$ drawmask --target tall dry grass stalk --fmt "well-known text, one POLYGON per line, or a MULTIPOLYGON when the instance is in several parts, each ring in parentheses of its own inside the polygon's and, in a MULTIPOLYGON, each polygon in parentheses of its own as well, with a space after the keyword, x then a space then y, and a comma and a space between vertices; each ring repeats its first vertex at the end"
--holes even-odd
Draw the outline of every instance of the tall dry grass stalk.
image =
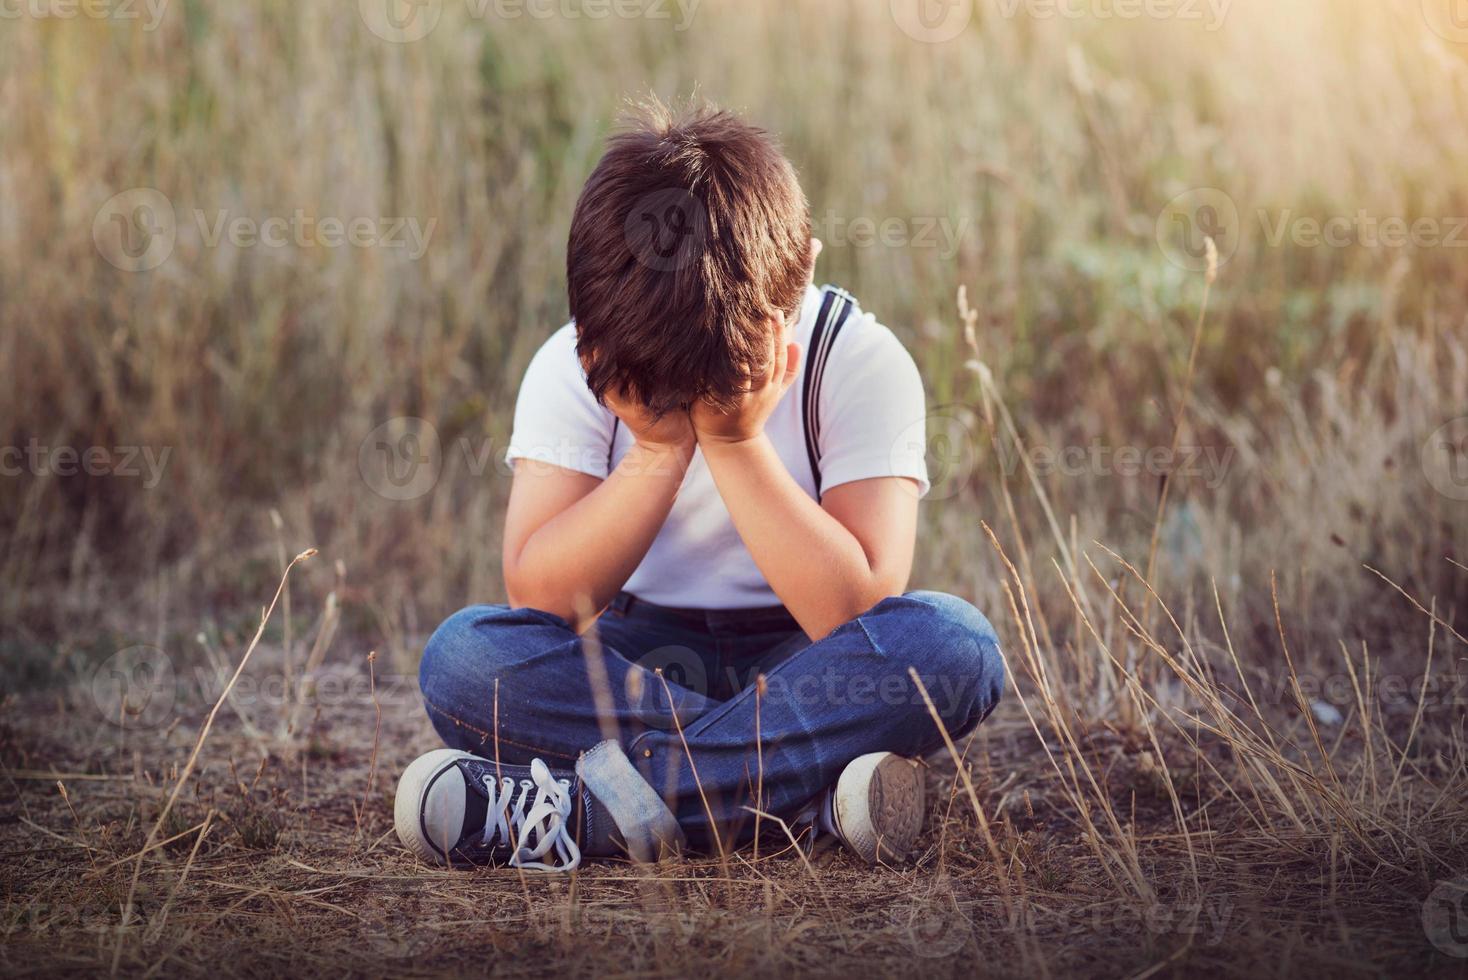
POLYGON ((131 920, 136 889, 144 857, 157 841, 159 832, 189 781, 220 710, 238 681, 260 641, 271 616, 285 591, 290 572, 296 565, 316 555, 318 549, 312 548, 298 554, 283 571, 278 587, 269 605, 261 611, 258 628, 224 689, 205 718, 193 747, 168 796, 150 830, 143 846, 136 855, 132 876, 122 908, 119 924, 119 934, 112 961, 112 974, 117 972, 123 944, 124 934, 131 920))

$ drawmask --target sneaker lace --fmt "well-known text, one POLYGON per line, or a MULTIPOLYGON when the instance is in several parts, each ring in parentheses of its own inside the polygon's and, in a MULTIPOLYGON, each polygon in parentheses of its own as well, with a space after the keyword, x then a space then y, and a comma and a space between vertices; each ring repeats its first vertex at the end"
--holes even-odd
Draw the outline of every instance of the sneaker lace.
POLYGON ((481 844, 488 846, 497 841, 516 848, 509 862, 510 867, 550 871, 571 871, 579 866, 581 856, 568 822, 574 807, 568 779, 554 779, 543 760, 533 759, 531 765, 531 778, 517 781, 503 776, 497 781, 491 773, 480 777, 490 797, 481 844), (552 864, 541 861, 553 850, 560 863, 552 864))

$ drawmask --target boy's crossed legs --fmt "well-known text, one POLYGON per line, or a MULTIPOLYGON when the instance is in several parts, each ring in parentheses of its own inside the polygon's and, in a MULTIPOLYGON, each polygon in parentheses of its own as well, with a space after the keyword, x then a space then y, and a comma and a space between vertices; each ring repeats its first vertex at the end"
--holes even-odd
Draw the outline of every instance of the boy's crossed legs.
MULTIPOLYGON (((468 783, 488 778, 489 793, 521 791, 521 806, 545 815, 556 809, 571 827, 581 821, 572 812, 582 809, 589 822, 628 824, 622 790, 663 798, 688 842, 703 850, 750 839, 758 792, 762 811, 788 821, 837 782, 851 762, 877 752, 920 758, 942 746, 942 736, 908 669, 915 670, 951 737, 966 735, 993 710, 1004 689, 1004 667, 992 626, 972 605, 944 593, 914 592, 884 601, 812 644, 783 610, 669 611, 623 595, 599 620, 595 641, 581 638, 563 618, 535 610, 476 605, 453 615, 432 635, 419 675, 430 719, 448 746, 491 762, 459 762, 468 783), (561 772, 569 800, 585 781, 602 806, 557 800, 555 787, 541 788, 525 769, 537 759, 561 772), (615 740, 641 779, 619 759, 600 773, 572 766, 603 740, 615 740)), ((426 793, 405 775, 398 823, 431 824, 419 797, 426 793)), ((455 754, 440 752, 438 764, 419 768, 420 778, 440 772, 455 754)), ((465 832, 478 829, 482 805, 464 820, 465 832)))

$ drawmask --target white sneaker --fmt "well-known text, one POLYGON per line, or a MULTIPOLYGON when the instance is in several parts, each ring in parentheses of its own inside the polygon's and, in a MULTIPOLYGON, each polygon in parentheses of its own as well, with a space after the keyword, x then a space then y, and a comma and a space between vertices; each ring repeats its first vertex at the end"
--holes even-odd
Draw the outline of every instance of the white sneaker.
POLYGON ((826 794, 825 823, 856 854, 869 863, 899 863, 907 860, 921 831, 925 809, 925 789, 922 772, 916 761, 888 752, 877 752, 860 756, 845 767, 835 787, 826 794))
POLYGON ((402 843, 423 862, 444 865, 496 865, 541 870, 574 870, 582 859, 577 837, 584 841, 593 813, 593 804, 574 773, 553 772, 538 758, 530 766, 504 765, 461 751, 441 748, 421 756, 408 767, 399 781, 395 804, 395 828, 402 843))

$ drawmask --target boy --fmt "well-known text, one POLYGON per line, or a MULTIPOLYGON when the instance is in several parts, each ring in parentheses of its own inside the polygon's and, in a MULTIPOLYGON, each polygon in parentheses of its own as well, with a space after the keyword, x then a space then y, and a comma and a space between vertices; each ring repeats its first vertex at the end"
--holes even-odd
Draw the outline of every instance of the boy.
POLYGON ((751 839, 758 814, 834 834, 866 861, 903 861, 921 829, 924 784, 914 759, 942 747, 942 735, 909 672, 918 674, 949 734, 958 739, 987 716, 1003 692, 1004 670, 992 626, 966 601, 933 592, 904 593, 912 564, 919 499, 926 490, 922 381, 901 343, 840 290, 811 287, 819 244, 811 238, 809 208, 791 166, 766 133, 725 112, 701 106, 679 114, 654 104, 610 142, 576 206, 567 249, 571 323, 552 335, 531 361, 520 392, 508 456, 515 466, 504 536, 503 564, 510 604, 462 609, 433 633, 419 675, 428 713, 447 746, 413 762, 399 783, 395 825, 405 845, 427 862, 571 869, 587 854, 653 859, 686 845, 718 852, 751 839))

